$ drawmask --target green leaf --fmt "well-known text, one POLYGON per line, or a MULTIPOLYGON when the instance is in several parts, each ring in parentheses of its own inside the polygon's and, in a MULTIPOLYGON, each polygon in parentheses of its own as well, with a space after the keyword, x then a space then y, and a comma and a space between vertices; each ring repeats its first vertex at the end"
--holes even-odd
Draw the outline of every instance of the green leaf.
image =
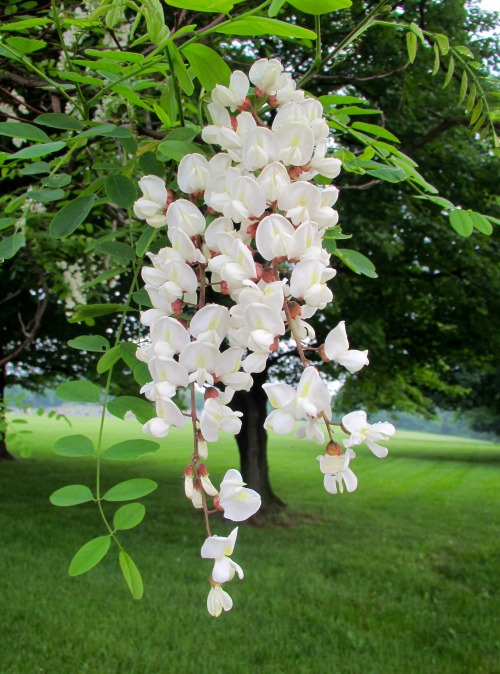
POLYGON ((69 457, 87 457, 94 456, 94 446, 91 440, 87 436, 81 435, 71 435, 60 438, 54 443, 53 450, 56 454, 69 457))
POLYGON ((307 14, 316 15, 326 14, 331 12, 348 8, 352 5, 352 0, 288 0, 288 4, 302 12, 307 14))
POLYGON ((25 245, 25 235, 22 233, 16 233, 7 237, 0 242, 0 259, 10 259, 15 256, 18 251, 25 245))
POLYGON ((470 215, 474 228, 481 233, 487 236, 491 235, 493 231, 493 227, 487 218, 481 214, 477 212, 471 211, 470 215))
POLYGON ((11 226, 16 223, 16 218, 8 217, 6 218, 0 218, 0 231, 7 228, 11 226))
POLYGON ((476 84, 474 81, 471 86, 467 100, 465 113, 468 114, 472 111, 475 102, 476 92, 476 84))
POLYGON ((58 74, 61 79, 66 80, 73 82, 90 85, 102 87, 104 82, 100 79, 86 75, 81 75, 77 73, 69 72, 62 72, 58 74))
POLYGON ((182 49, 182 51, 192 68, 195 75, 204 89, 209 92, 218 84, 228 86, 231 72, 229 67, 216 51, 202 44, 191 44, 182 49))
POLYGON ((55 188, 61 188, 66 186, 70 183, 72 179, 70 175, 65 173, 60 174, 55 174, 41 179, 42 184, 48 187, 55 188))
POLYGON ((449 41, 447 37, 445 35, 441 34, 435 34, 433 37, 438 46, 440 51, 443 56, 447 55, 449 51, 449 41))
POLYGON ((120 96, 132 104, 145 109, 149 111, 153 111, 150 105, 149 105, 134 91, 131 88, 124 85, 114 85, 111 89, 115 92, 120 96))
POLYGON ((127 270, 122 267, 116 267, 111 269, 107 269, 92 280, 80 286, 80 289, 84 289, 92 287, 121 274, 127 270))
POLYGON ((354 96, 337 94, 331 94, 329 95, 320 96, 318 99, 324 106, 335 105, 343 105, 361 103, 366 103, 365 100, 354 96))
POLYGON ((138 162, 142 172, 146 175, 150 175, 152 174, 165 179, 165 166, 161 162, 157 160, 154 152, 149 151, 139 156, 138 162))
POLYGON ((156 451, 159 449, 160 445, 156 442, 148 440, 138 439, 134 440, 127 440, 116 444, 109 448, 103 453, 103 457, 109 460, 116 461, 129 461, 137 459, 144 454, 156 451))
POLYGON ((55 141, 57 142, 43 143, 27 147, 9 156, 9 161, 15 159, 28 159, 41 157, 58 151, 67 146, 66 142, 60 141, 55 141))
POLYGON ((50 235, 55 238, 63 238, 73 233, 77 228, 86 219, 92 208, 95 199, 95 195, 87 195, 89 196, 79 197, 62 207, 54 216, 50 224, 49 229, 50 235))
POLYGON ((85 485, 76 484, 74 485, 69 485, 53 492, 50 497, 50 501, 53 505, 63 507, 68 507, 92 501, 94 500, 94 496, 91 490, 85 485))
POLYGON ((373 278, 377 278, 378 276, 375 271, 375 267, 371 261, 359 252, 348 249, 341 249, 337 248, 333 253, 353 271, 358 274, 373 278))
POLYGON ((172 160, 179 161, 187 154, 200 152, 200 148, 196 145, 185 141, 171 140, 164 140, 158 147, 158 151, 165 157, 172 160))
POLYGON ((183 60, 175 44, 171 40, 167 48, 171 55, 174 69, 174 73, 183 92, 189 96, 191 96, 194 90, 194 86, 183 60))
POLYGON ((176 8, 211 13, 226 13, 232 10, 237 0, 165 0, 165 4, 176 8))
POLYGON ((109 413, 121 419, 124 419, 127 412, 132 412, 139 423, 143 424, 156 416, 156 412, 151 403, 141 398, 130 396, 120 396, 108 402, 107 407, 109 413))
POLYGON ((339 109, 335 111, 335 115, 368 115, 375 114, 380 115, 382 111, 375 109, 370 109, 364 108, 357 106, 348 106, 339 109))
POLYGON ((37 191, 30 191, 25 195, 34 201, 36 201, 43 203, 48 203, 59 200, 63 198, 65 194, 64 190, 56 188, 58 189, 44 189, 37 191))
POLYGON ((411 32, 415 34, 415 35, 420 41, 424 46, 425 44, 425 38, 423 33, 420 27, 416 24, 412 22, 409 27, 411 32))
POLYGON ((35 141, 45 143, 50 143, 51 141, 50 137, 42 130, 33 125, 22 122, 14 122, 0 122, 0 135, 5 136, 35 141))
POLYGON ((120 349, 119 345, 113 347, 104 354, 99 360, 96 368, 98 373, 101 374, 111 369, 114 365, 121 357, 120 349))
POLYGON ((460 236, 467 237, 471 235, 474 228, 473 221, 471 217, 468 212, 461 209, 456 209, 450 212, 449 217, 450 223, 453 228, 460 236))
POLYGON ((122 550, 119 551, 119 562, 121 570, 134 599, 138 600, 142 598, 144 589, 143 588, 143 583, 140 572, 130 556, 122 550))
POLYGON ((406 41, 408 54, 410 63, 414 62, 416 57, 417 49, 418 44, 416 35, 412 32, 406 32, 406 41))
POLYGON ((109 340, 99 335, 83 335, 70 340, 67 343, 70 347, 75 349, 90 352, 103 352, 110 348, 109 340))
POLYGON ((135 380, 141 387, 151 381, 151 376, 147 364, 143 362, 139 362, 133 369, 133 375, 135 380))
POLYGON ((433 69, 431 75, 434 76, 439 72, 440 66, 440 51, 438 46, 435 42, 433 46, 434 52, 434 64, 433 69))
POLYGON ((30 28, 38 28, 53 23, 51 19, 41 18, 37 17, 32 19, 26 19, 18 21, 8 23, 0 24, 0 31, 9 32, 16 32, 23 31, 30 28))
POLYGON ((474 54, 473 53, 470 49, 465 46, 461 45, 458 46, 454 48, 458 53, 459 53, 464 56, 466 56, 473 59, 474 58, 474 54))
POLYGON ((38 116, 36 119, 37 124, 48 127, 64 130, 70 130, 81 131, 83 128, 83 124, 78 120, 68 115, 60 113, 45 113, 38 116))
POLYGON ((462 76, 460 89, 459 98, 459 103, 460 103, 464 100, 467 93, 468 81, 468 77, 467 72, 468 71, 464 70, 462 76))
POLYGON ((90 318, 103 316, 112 313, 123 311, 123 305, 110 303, 108 304, 103 304, 81 305, 76 308, 74 316, 68 320, 71 323, 81 322, 90 318))
POLYGON ((400 142, 398 138, 384 128, 378 125, 371 124, 360 122, 354 122, 351 126, 355 129, 363 131, 368 134, 387 139, 388 140, 399 143, 400 142))
POLYGON ((419 199, 428 201, 437 205, 444 209, 449 210, 455 208, 453 203, 448 200, 441 197, 432 196, 424 195, 414 196, 415 199, 419 199))
POLYGON ((454 64, 455 64, 453 56, 450 56, 447 73, 442 88, 445 89, 451 81, 453 75, 454 69, 454 64))
POLYGON ((29 54, 40 50, 47 46, 47 42, 40 40, 35 39, 31 39, 18 36, 20 37, 11 37, 6 39, 6 43, 11 47, 17 50, 23 54, 29 54))
POLYGON ((272 18, 278 15, 279 12, 287 0, 272 0, 271 4, 268 10, 268 16, 272 18))
POLYGON ((58 386, 55 391, 57 396, 61 399, 66 401, 84 403, 100 403, 100 390, 94 383, 84 380, 73 380, 75 381, 66 382, 58 386))
POLYGON ((123 208, 130 208, 134 203, 138 196, 137 188, 130 178, 120 174, 115 174, 107 177, 104 187, 106 194, 110 200, 110 201, 123 208))
POLYGON ((471 115, 470 125, 473 126, 478 120, 481 114, 483 106, 483 102, 482 98, 479 98, 476 103, 471 115))
POLYGON ((381 165, 380 168, 366 170, 367 174, 380 179, 387 182, 394 183, 398 183, 406 180, 407 176, 406 172, 403 169, 381 165))
POLYGON ((93 539, 81 547, 72 559, 69 569, 69 576, 76 576, 84 573, 95 567, 105 556, 110 548, 110 536, 101 536, 93 539))
POLYGON ((128 261, 133 261, 136 256, 132 247, 128 244, 122 242, 110 241, 104 241, 95 245, 95 250, 106 255, 110 255, 118 259, 128 261))
POLYGON ((113 519, 113 525, 115 530, 127 530, 133 528, 141 523, 145 515, 146 509, 144 505, 139 503, 134 503, 121 506, 116 512, 113 519))
POLYGON ((489 216, 484 216, 488 219, 487 220, 494 224, 499 225, 500 225, 500 219, 487 215, 489 216))
POLYGON ((146 224, 145 228, 137 242, 135 252, 138 257, 142 257, 148 250, 154 233, 158 230, 146 224))
POLYGON ((101 59, 110 59, 110 60, 128 63, 141 63, 145 58, 144 54, 127 51, 111 51, 90 49, 86 49, 85 54, 101 59))
POLYGON ((102 498, 107 501, 115 502, 116 501, 126 501, 133 500, 144 497, 154 491, 158 486, 156 482, 147 478, 134 478, 117 484, 106 492, 102 498))
POLYGON ((131 342, 121 342, 119 346, 122 356, 122 358, 128 367, 132 369, 140 362, 137 358, 136 354, 137 348, 136 344, 131 342))
POLYGON ((145 307, 153 308, 151 301, 147 292, 144 287, 139 290, 133 293, 133 300, 141 307, 147 306, 145 307))
POLYGON ((316 39, 316 33, 308 29, 278 20, 255 16, 245 19, 236 19, 228 23, 219 25, 212 29, 214 32, 231 35, 242 36, 274 35, 280 37, 292 37, 308 39, 316 39))
POLYGON ((51 167, 47 162, 35 162, 21 169, 20 173, 23 175, 34 175, 46 173, 50 173, 51 167))

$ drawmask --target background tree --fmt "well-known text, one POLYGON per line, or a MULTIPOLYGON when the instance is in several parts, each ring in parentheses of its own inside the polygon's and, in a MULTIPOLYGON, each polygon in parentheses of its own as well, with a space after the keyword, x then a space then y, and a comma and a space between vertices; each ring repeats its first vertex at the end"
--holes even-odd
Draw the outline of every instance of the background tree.
MULTIPOLYGON (((351 341, 370 350, 373 369, 369 382, 361 374, 342 388, 338 406, 363 400, 364 406, 429 411, 465 390, 461 369, 471 366, 481 372, 497 347, 493 322, 483 317, 495 308, 490 296, 473 297, 486 273, 493 289, 499 283, 492 264, 498 245, 475 234, 470 239, 459 238, 439 211, 456 212, 455 226, 463 231, 463 213, 454 204, 495 215, 492 157, 488 152, 490 136, 474 143, 466 126, 471 117, 490 133, 495 98, 478 87, 494 87, 476 77, 467 52, 450 52, 442 32, 453 34, 453 44, 472 49, 495 68, 493 38, 478 41, 472 35, 491 28, 492 22, 471 3, 399 3, 394 14, 383 14, 388 4, 358 2, 323 19, 294 11, 287 4, 273 1, 269 11, 280 24, 269 24, 268 7, 242 2, 232 15, 240 18, 240 25, 228 19, 226 14, 206 15, 193 9, 196 3, 141 2, 139 14, 133 5, 101 2, 92 14, 76 13, 76 2, 60 17, 55 4, 24 15, 18 3, 10 1, 0 50, 0 78, 11 109, 4 113, 3 178, 10 188, 2 199, 10 217, 3 222, 7 236, 0 245, 15 266, 25 245, 39 251, 42 236, 59 250, 68 243, 71 262, 80 257, 97 265, 93 272, 87 264, 96 303, 77 310, 75 320, 98 321, 98 333, 113 329, 123 310, 127 291, 105 286, 117 284, 136 293, 130 305, 136 312, 147 300, 136 282, 143 257, 156 233, 129 217, 136 195, 135 179, 145 172, 165 176, 175 190, 175 162, 188 152, 200 151, 198 132, 204 119, 204 91, 225 80, 229 71, 218 53, 233 66, 250 64, 256 56, 279 56, 287 66, 307 78, 307 88, 316 96, 337 93, 337 98, 324 100, 335 134, 335 152, 343 158, 342 228, 355 234, 356 247, 374 262, 381 281, 352 275, 342 267, 337 280, 340 297, 330 322, 317 325, 318 339, 339 317, 353 320, 351 341), (394 132, 404 153, 415 154, 427 179, 453 202, 434 201, 434 192, 395 148, 394 132), (22 224, 21 213, 29 196, 48 209, 35 226, 22 224), (311 32, 321 26, 322 42, 311 57, 311 32), (464 71, 468 72, 464 103, 457 104, 464 71), (479 334, 488 340, 486 354, 476 353, 479 334), (22 138, 31 147, 13 148, 8 137, 22 138), (466 323, 469 328, 457 345, 456 326, 466 323), (415 201, 405 183, 416 186, 424 200, 415 201), (415 59, 420 38, 434 46, 437 56, 421 45, 415 59), (425 36, 409 25, 416 20, 428 31, 425 36), (442 71, 433 80, 429 73, 433 62, 442 71), (363 126, 367 120, 381 122, 379 128, 363 126), (401 28, 373 22, 396 22, 401 28)), ((249 411, 250 426, 245 426, 238 438, 246 480, 272 502, 267 472, 265 431, 252 434, 256 420, 265 417, 265 405, 258 389, 238 402, 249 411)), ((330 243, 332 250, 348 266, 373 276, 373 269, 366 260, 349 254, 342 241, 330 243)), ((484 234, 491 230, 491 221, 467 215, 464 234, 471 222, 484 234)), ((279 354, 289 375, 291 354, 279 354)), ((53 283, 50 290, 58 298, 64 290, 53 283)))

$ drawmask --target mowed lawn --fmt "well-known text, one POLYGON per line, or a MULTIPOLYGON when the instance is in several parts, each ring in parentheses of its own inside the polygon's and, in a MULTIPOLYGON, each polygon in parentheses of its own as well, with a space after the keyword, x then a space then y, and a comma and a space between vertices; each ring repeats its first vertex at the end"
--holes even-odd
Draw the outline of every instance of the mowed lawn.
MULTIPOLYGON (((464 439, 400 431, 389 444, 389 458, 378 460, 364 447, 352 465, 360 481, 356 493, 332 496, 324 491, 316 457, 322 449, 290 437, 271 437, 270 457, 271 479, 277 493, 289 506, 287 513, 272 521, 241 524, 234 558, 245 569, 245 580, 234 579, 227 588, 234 601, 233 611, 211 619, 205 608, 211 562, 199 557, 205 535, 202 517, 183 496, 182 472, 191 452, 188 432, 172 432, 158 452, 134 463, 104 463, 104 488, 131 477, 147 477, 158 481, 159 490, 143 499, 148 514, 139 528, 122 533, 123 543, 142 571, 146 589, 144 599, 134 602, 121 576, 115 549, 99 566, 81 577, 70 578, 66 570, 75 551, 87 540, 105 533, 93 504, 56 509, 47 500, 52 491, 69 483, 94 484, 93 460, 57 458, 50 449, 56 438, 73 432, 97 436, 97 419, 74 418, 72 426, 38 417, 22 417, 29 420, 25 444, 32 449, 29 459, 0 465, 0 625, 0 674, 457 674, 498 673, 500 669, 500 495, 500 445, 464 439)), ((234 439, 228 438, 212 449, 208 464, 216 485, 228 467, 239 466, 234 439)), ((107 423, 107 444, 142 435, 138 423, 111 419, 107 423)), ((224 536, 235 526, 221 518, 213 524, 213 532, 224 536)), ((119 504, 106 506, 110 516, 119 504)))

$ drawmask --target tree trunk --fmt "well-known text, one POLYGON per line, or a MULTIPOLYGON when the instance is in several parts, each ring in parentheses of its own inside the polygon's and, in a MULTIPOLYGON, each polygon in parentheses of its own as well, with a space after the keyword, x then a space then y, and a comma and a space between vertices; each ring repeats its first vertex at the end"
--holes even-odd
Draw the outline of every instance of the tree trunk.
POLYGON ((9 452, 6 443, 6 430, 5 432, 6 424, 5 399, 6 378, 5 377, 5 367, 1 365, 0 370, 0 462, 10 460, 14 460, 14 458, 9 452))
POLYGON ((236 436, 240 456, 241 472, 244 480, 250 488, 255 489, 260 495, 262 499, 262 510, 268 512, 283 508, 285 505, 274 493, 270 483, 267 456, 267 433, 263 426, 267 415, 267 396, 262 388, 267 379, 267 372, 253 374, 254 384, 250 391, 237 391, 233 398, 231 406, 237 411, 243 412, 241 432, 236 436))

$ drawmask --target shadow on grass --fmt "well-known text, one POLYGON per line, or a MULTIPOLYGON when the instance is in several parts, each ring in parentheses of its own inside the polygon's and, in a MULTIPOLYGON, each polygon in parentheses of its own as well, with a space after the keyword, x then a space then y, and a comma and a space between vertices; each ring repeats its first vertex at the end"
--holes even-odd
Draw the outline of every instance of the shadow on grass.
POLYGON ((421 452, 417 453, 413 452, 402 452, 392 453, 394 458, 429 461, 463 463, 480 464, 495 465, 500 465, 500 453, 489 453, 481 452, 475 453, 471 452, 466 454, 464 453, 457 453, 457 454, 437 452, 421 452))

